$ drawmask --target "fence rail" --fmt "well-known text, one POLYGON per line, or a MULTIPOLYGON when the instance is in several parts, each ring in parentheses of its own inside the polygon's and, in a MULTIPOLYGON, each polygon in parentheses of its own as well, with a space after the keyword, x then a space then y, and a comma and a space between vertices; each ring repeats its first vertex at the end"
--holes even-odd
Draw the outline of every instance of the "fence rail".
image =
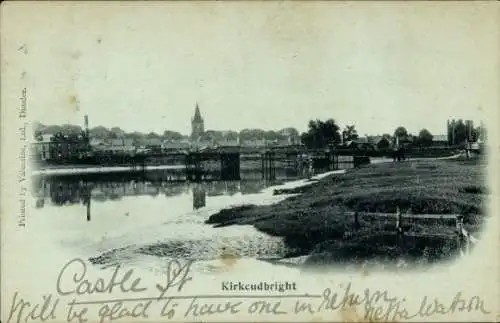
MULTIPOLYGON (((465 241, 466 253, 461 250, 460 251, 463 256, 470 253, 470 248, 472 244, 476 244, 480 241, 472 236, 463 226, 463 214, 420 214, 402 213, 398 207, 396 213, 368 212, 346 212, 354 217, 354 222, 356 226, 359 226, 359 218, 362 216, 385 218, 393 218, 396 220, 395 231, 399 234, 403 234, 403 223, 405 219, 420 220, 418 219, 426 220, 430 219, 437 220, 455 220, 457 238, 465 241)), ((404 236, 418 236, 417 234, 413 233, 405 232, 404 236)), ((446 235, 440 234, 437 236, 450 236, 446 235)))

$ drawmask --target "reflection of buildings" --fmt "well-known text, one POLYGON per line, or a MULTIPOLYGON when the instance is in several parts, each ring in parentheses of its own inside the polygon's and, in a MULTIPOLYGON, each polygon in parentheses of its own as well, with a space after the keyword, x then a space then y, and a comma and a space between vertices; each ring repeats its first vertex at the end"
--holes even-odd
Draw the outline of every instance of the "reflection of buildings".
POLYGON ((214 182, 210 182, 204 183, 206 191, 208 196, 234 195, 240 191, 240 182, 236 181, 212 181, 214 182))
POLYGON ((240 184, 240 190, 241 194, 254 194, 258 193, 264 189, 269 186, 269 183, 263 180, 256 181, 254 180, 249 180, 251 181, 245 180, 247 181, 241 181, 240 184))
POLYGON ((118 200, 125 196, 138 196, 143 195, 156 196, 161 194, 167 196, 176 196, 187 192, 188 188, 185 183, 158 182, 154 182, 134 180, 121 181, 115 180, 104 181, 102 180, 94 181, 90 179, 86 180, 82 180, 78 177, 59 178, 55 177, 47 179, 39 179, 34 181, 34 195, 37 199, 36 203, 37 207, 44 207, 45 199, 49 198, 52 204, 57 205, 76 204, 80 203, 85 204, 91 199, 98 201, 113 200, 118 200))
POLYGON ((117 174, 74 176, 39 177, 33 177, 34 190, 33 195, 36 200, 36 208, 43 208, 47 202, 56 206, 80 204, 88 207, 88 216, 90 220, 90 206, 91 200, 99 202, 100 201, 118 200, 128 196, 164 196, 169 197, 183 195, 192 193, 193 202, 193 208, 197 209, 206 206, 207 197, 227 195, 231 196, 238 193, 245 194, 255 194, 267 187, 277 183, 262 180, 258 171, 254 177, 250 171, 246 173, 247 177, 240 181, 221 181, 215 180, 193 184, 182 180, 176 172, 152 172, 141 176, 133 175, 126 177, 117 174))
POLYGON ((195 184, 192 189, 193 195, 193 209, 198 209, 206 206, 206 192, 204 186, 201 184, 195 184))

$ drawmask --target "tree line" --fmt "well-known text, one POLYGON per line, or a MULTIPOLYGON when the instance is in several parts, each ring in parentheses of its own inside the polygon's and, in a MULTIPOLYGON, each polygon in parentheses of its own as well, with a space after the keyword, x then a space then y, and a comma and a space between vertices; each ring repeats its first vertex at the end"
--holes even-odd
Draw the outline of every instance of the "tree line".
MULTIPOLYGON (((301 134, 293 127, 285 128, 278 131, 255 129, 244 129, 239 132, 235 131, 224 131, 208 130, 203 133, 200 140, 220 142, 224 140, 233 141, 239 137, 240 142, 265 139, 270 141, 277 140, 285 140, 291 137, 294 142, 301 143, 312 149, 324 148, 330 145, 345 144, 359 139, 359 135, 354 125, 348 125, 342 130, 335 120, 330 118, 324 121, 318 119, 309 121, 307 131, 301 134)), ((88 130, 90 138, 105 139, 128 138, 136 140, 145 139, 156 139, 176 141, 191 138, 176 131, 166 130, 161 134, 155 133, 127 132, 118 127, 107 128, 102 126, 98 126, 88 130)), ((433 144, 434 138, 430 131, 424 128, 416 135, 410 134, 404 126, 399 126, 394 130, 393 134, 385 133, 380 136, 375 144, 382 149, 387 148, 394 144, 397 137, 401 142, 409 141, 416 145, 425 147, 433 144)), ((485 136, 485 130, 480 127, 475 128, 461 120, 451 122, 447 135, 449 145, 458 145, 466 141, 476 141, 480 135, 485 136)), ((40 123, 34 123, 34 133, 36 138, 43 134, 74 136, 83 133, 83 129, 76 125, 44 125, 40 123)))
MULTIPOLYGON (((325 121, 319 120, 312 120, 308 122, 308 131, 301 134, 301 141, 307 148, 324 148, 330 145, 348 144, 360 138, 354 125, 348 125, 342 130, 333 118, 325 121)), ((414 145, 423 147, 427 147, 432 145, 434 141, 434 135, 426 128, 421 129, 417 135, 410 134, 404 126, 399 126, 394 130, 393 135, 386 133, 380 136, 376 136, 378 140, 375 143, 379 149, 385 149, 390 147, 395 144, 397 137, 400 142, 410 142, 414 145)), ((453 122, 449 128, 447 136, 447 145, 458 145, 462 144, 466 141, 475 142, 482 136, 484 141, 486 134, 486 130, 479 127, 474 128, 471 123, 469 125, 461 119, 453 122)))
MULTIPOLYGON (((240 131, 228 131, 208 130, 203 133, 199 139, 202 141, 213 141, 217 142, 224 141, 233 141, 238 139, 242 141, 262 140, 263 139, 270 141, 279 140, 285 140, 290 137, 299 140, 299 132, 294 127, 288 127, 278 131, 257 129, 244 129, 240 131)), ((103 140, 112 139, 124 138, 136 140, 147 139, 156 139, 172 141, 177 141, 185 139, 190 139, 190 136, 184 135, 177 131, 166 130, 162 133, 151 132, 147 133, 137 132, 127 132, 118 127, 107 128, 103 126, 97 126, 89 129, 89 137, 103 140)), ((42 135, 46 134, 60 136, 72 137, 83 134, 84 132, 81 126, 68 124, 60 125, 45 125, 36 121, 33 125, 34 138, 38 138, 42 135)))

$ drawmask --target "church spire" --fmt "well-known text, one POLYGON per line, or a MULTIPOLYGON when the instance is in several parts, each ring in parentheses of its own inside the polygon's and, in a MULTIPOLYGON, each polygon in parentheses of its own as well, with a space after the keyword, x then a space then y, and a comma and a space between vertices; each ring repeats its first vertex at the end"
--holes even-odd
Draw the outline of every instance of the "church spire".
POLYGON ((196 103, 195 112, 194 116, 193 121, 197 122, 201 122, 202 120, 201 114, 200 112, 198 103, 196 103))

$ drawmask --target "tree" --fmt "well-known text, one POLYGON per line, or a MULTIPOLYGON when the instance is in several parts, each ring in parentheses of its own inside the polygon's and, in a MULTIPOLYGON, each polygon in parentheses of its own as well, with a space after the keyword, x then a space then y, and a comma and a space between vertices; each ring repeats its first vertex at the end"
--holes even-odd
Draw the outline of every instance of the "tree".
POLYGON ((160 139, 160 135, 154 132, 151 132, 147 134, 146 137, 148 139, 160 139))
POLYGON ((97 126, 97 127, 92 128, 89 130, 90 136, 96 138, 101 139, 105 139, 109 138, 109 137, 110 130, 105 127, 101 126, 97 126))
POLYGON ((420 145, 425 146, 429 146, 432 144, 433 140, 433 136, 428 130, 424 128, 425 129, 420 130, 419 134, 417 138, 417 143, 420 145))
POLYGON ((41 123, 37 121, 34 121, 32 124, 33 133, 41 132, 39 133, 41 134, 45 133, 43 132, 46 127, 46 126, 41 123))
POLYGON ((308 132, 303 133, 301 136, 301 140, 304 145, 309 148, 325 148, 329 144, 334 144, 339 143, 341 137, 339 131, 340 127, 337 125, 333 119, 329 119, 324 122, 320 120, 313 120, 309 121, 308 128, 308 132))
POLYGON ((110 132, 114 134, 113 137, 118 138, 123 138, 125 136, 126 132, 120 128, 118 127, 112 127, 110 130, 110 132))
POLYGON ((360 138, 359 137, 354 125, 349 125, 343 130, 342 134, 343 142, 350 141, 360 138))
POLYGON ((169 130, 165 130, 163 133, 163 138, 167 140, 172 140, 174 141, 182 139, 182 134, 178 132, 169 130))
POLYGON ((289 136, 292 138, 298 138, 300 135, 297 129, 292 127, 288 127, 280 130, 277 132, 284 136, 289 136))
POLYGON ((41 141, 43 140, 42 133, 40 130, 35 130, 33 134, 34 139, 37 141, 41 141))
POLYGON ((259 140, 264 139, 265 133, 265 131, 261 129, 245 129, 241 130, 239 135, 241 141, 250 140, 248 141, 255 140, 259 140))
POLYGON ((475 142, 480 138, 481 130, 481 129, 479 126, 477 127, 472 130, 472 134, 471 139, 474 143, 475 142))
POLYGON ((408 136, 408 132, 406 128, 402 126, 400 126, 395 130, 394 135, 396 137, 404 137, 408 136))
POLYGON ((486 140, 486 129, 483 124, 483 126, 479 126, 472 130, 472 141, 476 142, 477 141, 479 140, 484 141, 486 140))
POLYGON ((457 121, 453 120, 450 125, 450 127, 448 130, 450 141, 449 143, 452 145, 457 145, 463 143, 467 138, 467 128, 465 124, 462 119, 461 119, 457 121))
POLYGON ((206 130, 202 135, 200 139, 201 141, 216 142, 220 141, 222 140, 223 136, 221 131, 211 130, 206 130))
POLYGON ((224 139, 228 141, 234 141, 238 139, 238 132, 234 131, 227 131, 226 133, 225 131, 224 139))
POLYGON ((271 141, 278 140, 282 138, 282 136, 275 131, 271 130, 264 132, 264 139, 268 140, 266 141, 271 141))
POLYGON ((389 148, 391 144, 391 139, 389 135, 388 137, 383 135, 381 139, 377 142, 377 148, 381 150, 389 148))

